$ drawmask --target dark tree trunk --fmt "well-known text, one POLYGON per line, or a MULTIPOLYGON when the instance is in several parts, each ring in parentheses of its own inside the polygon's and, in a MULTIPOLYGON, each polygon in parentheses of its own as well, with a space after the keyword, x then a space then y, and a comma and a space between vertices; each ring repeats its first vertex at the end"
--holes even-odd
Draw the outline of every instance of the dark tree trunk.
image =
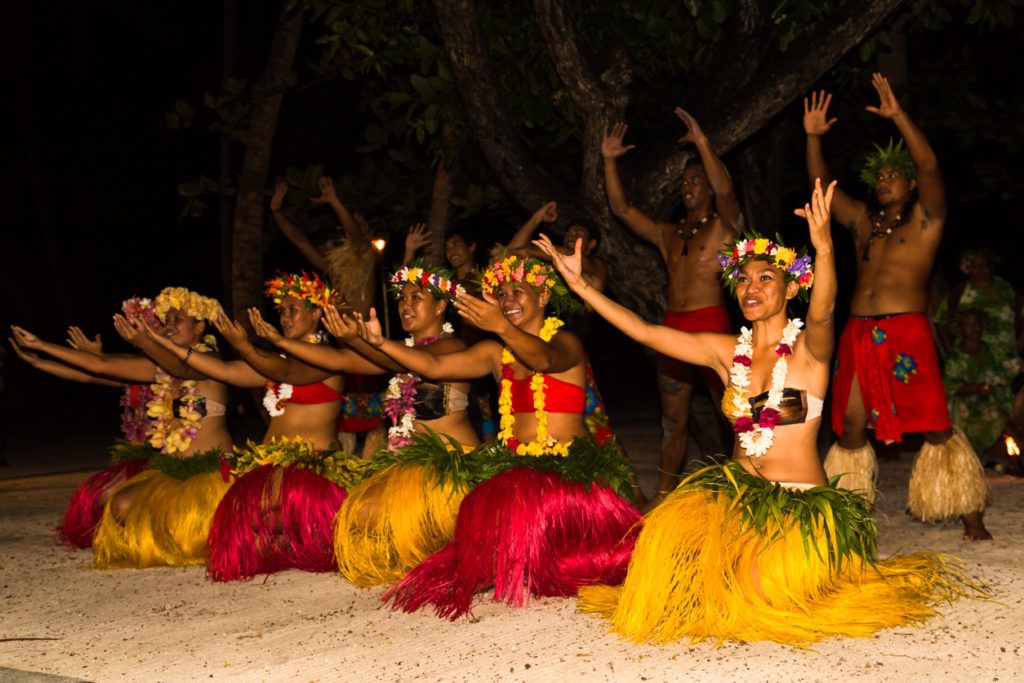
POLYGON ((774 235, 779 231, 783 212, 781 200, 783 170, 787 139, 791 139, 786 121, 776 119, 760 132, 743 143, 734 153, 737 163, 734 171, 738 177, 744 217, 743 229, 751 229, 765 235, 774 235))
MULTIPOLYGON (((228 196, 222 195, 219 201, 219 219, 221 258, 222 288, 223 298, 221 303, 225 310, 232 310, 232 239, 233 227, 232 212, 233 202, 228 196)), ((223 0, 223 20, 222 71, 222 87, 226 92, 228 80, 237 77, 238 49, 239 0, 223 0)), ((231 139, 226 135, 222 135, 219 144, 219 165, 218 174, 219 184, 222 191, 231 185, 234 171, 234 158, 231 139)))
MULTIPOLYGON (((432 191, 431 204, 428 216, 428 228, 432 237, 431 245, 425 251, 425 263, 432 266, 444 266, 446 262, 444 251, 444 238, 451 219, 451 201, 453 194, 453 188, 454 178, 457 172, 456 162, 449 166, 442 155, 438 162, 432 191)), ((451 137, 451 128, 446 122, 443 126, 443 134, 446 139, 451 137)))
POLYGON ((300 11, 289 11, 287 1, 282 7, 268 57, 265 71, 261 79, 254 87, 254 99, 239 178, 233 225, 232 270, 233 313, 238 320, 245 320, 244 311, 261 303, 262 266, 261 231, 264 220, 263 192, 267 176, 272 143, 289 71, 293 62, 302 26, 302 15, 300 11))

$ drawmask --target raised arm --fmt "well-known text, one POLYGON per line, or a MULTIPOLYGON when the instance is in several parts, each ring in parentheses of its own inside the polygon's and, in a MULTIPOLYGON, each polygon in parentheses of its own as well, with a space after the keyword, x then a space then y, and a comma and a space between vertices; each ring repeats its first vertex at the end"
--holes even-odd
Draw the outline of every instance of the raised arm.
MULTIPOLYGON (((286 338, 278 332, 276 328, 264 320, 258 309, 250 308, 249 315, 253 330, 259 336, 269 341, 296 359, 309 365, 328 370, 368 375, 386 373, 386 368, 372 362, 350 349, 338 349, 327 344, 311 343, 300 340, 286 338)), ((352 334, 358 338, 356 328, 352 323, 352 334)), ((391 359, 380 354, 391 364, 391 359)))
MULTIPOLYGON (((806 161, 810 184, 814 186, 815 181, 819 179, 824 184, 830 184, 833 179, 828 169, 823 154, 822 137, 838 119, 827 117, 832 95, 823 91, 813 92, 809 101, 805 96, 803 123, 806 135, 806 161)), ((866 204, 852 198, 841 189, 837 189, 834 194, 831 210, 837 221, 847 229, 855 232, 857 223, 866 210, 866 204)))
POLYGON ((531 247, 531 239, 533 232, 542 222, 547 223, 551 223, 558 219, 557 206, 557 202, 551 201, 540 207, 517 231, 507 245, 507 249, 511 251, 531 247))
POLYGON ((696 146, 709 183, 715 195, 715 205, 720 221, 734 236, 738 234, 741 223, 740 207, 736 197, 731 179, 724 164, 716 153, 694 117, 684 110, 678 107, 673 112, 687 127, 687 134, 679 139, 679 142, 691 142, 696 146))
POLYGON ((22 348, 13 338, 9 338, 10 344, 18 357, 35 368, 48 374, 64 379, 81 383, 111 386, 121 386, 122 382, 88 373, 66 364, 49 358, 43 358, 22 348))
POLYGON ((325 270, 327 263, 324 257, 304 232, 292 223, 283 212, 283 201, 289 188, 285 181, 279 181, 275 186, 275 190, 270 203, 270 209, 276 223, 281 231, 286 237, 316 269, 325 270))
POLYGON ((831 233, 829 208, 834 196, 836 181, 831 181, 823 193, 820 179, 816 181, 810 203, 794 212, 806 219, 812 244, 815 250, 814 279, 810 295, 804 339, 814 360, 826 365, 830 362, 835 342, 834 309, 838 289, 831 233))
POLYGON ((623 145, 623 138, 629 126, 620 122, 613 125, 610 131, 606 126, 602 147, 606 192, 611 210, 621 220, 635 233, 656 245, 664 257, 665 251, 663 232, 658 223, 628 203, 617 168, 617 159, 635 147, 635 145, 623 145))
POLYGON ((44 352, 63 362, 76 366, 91 374, 99 375, 137 383, 149 383, 154 381, 156 368, 153 362, 146 357, 99 355, 47 342, 40 339, 26 330, 17 326, 11 326, 16 341, 21 348, 44 352))
POLYGON ((727 370, 720 359, 715 341, 715 337, 725 337, 728 344, 733 342, 731 336, 706 333, 687 333, 663 326, 649 323, 631 311, 613 301, 586 283, 581 276, 581 242, 577 242, 573 255, 562 255, 544 234, 535 243, 551 255, 552 261, 564 278, 568 286, 599 314, 634 340, 664 354, 686 362, 711 368, 724 378, 727 370))
POLYGON ((406 346, 403 342, 397 342, 383 337, 375 309, 371 308, 369 318, 365 320, 357 313, 356 317, 360 336, 372 346, 394 359, 399 365, 416 374, 433 379, 466 380, 496 374, 496 361, 499 357, 500 347, 496 342, 489 340, 482 341, 464 350, 442 355, 437 355, 419 348, 406 346))
MULTIPOLYGON (((321 192, 320 197, 312 198, 313 203, 328 203, 334 211, 346 234, 349 246, 357 253, 361 254, 372 247, 368 238, 359 223, 343 204, 337 196, 333 181, 330 177, 323 176, 318 181, 321 192)), ((325 270, 322 266, 316 266, 322 270, 325 270)))
POLYGON ((879 95, 880 102, 878 107, 868 106, 867 110, 891 121, 896 125, 907 145, 907 149, 917 168, 917 187, 920 205, 928 220, 943 222, 946 216, 947 208, 944 184, 935 153, 924 134, 901 108, 886 78, 879 73, 874 73, 872 83, 879 95))

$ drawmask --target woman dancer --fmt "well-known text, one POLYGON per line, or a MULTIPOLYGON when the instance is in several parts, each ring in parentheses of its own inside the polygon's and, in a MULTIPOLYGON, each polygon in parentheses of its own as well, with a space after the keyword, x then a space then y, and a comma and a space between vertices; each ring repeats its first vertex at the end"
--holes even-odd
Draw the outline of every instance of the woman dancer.
POLYGON ((573 290, 594 306, 595 310, 637 341, 684 361, 712 368, 728 386, 721 406, 738 433, 732 459, 727 464, 705 468, 688 478, 646 517, 622 587, 596 586, 580 589, 582 609, 610 617, 613 630, 633 640, 770 640, 800 644, 839 634, 866 636, 882 628, 921 620, 933 613, 930 604, 958 592, 941 558, 927 554, 877 561, 876 532, 865 498, 828 486, 816 449, 816 438, 834 343, 833 310, 837 287, 830 234, 829 209, 834 183, 824 193, 818 181, 810 204, 796 212, 807 219, 817 256, 817 275, 812 273, 809 257, 764 238, 741 239, 722 252, 723 277, 753 329, 743 328, 739 338, 713 333, 687 333, 649 323, 588 287, 580 276, 580 248, 570 257, 560 254, 546 238, 538 243, 547 250, 573 290), (787 317, 787 302, 811 288, 807 325, 787 317))
MULTIPOLYGON (((378 470, 348 493, 335 522, 334 539, 338 567, 344 576, 360 587, 391 583, 443 545, 453 536, 458 507, 467 490, 467 482, 456 474, 458 470, 443 465, 480 443, 468 420, 466 410, 469 382, 430 381, 408 372, 358 337, 356 325, 350 318, 343 319, 333 307, 326 308, 326 328, 350 347, 340 349, 283 337, 262 320, 254 325, 255 332, 291 355, 321 368, 365 375, 395 372, 384 400, 385 411, 392 421, 388 442, 388 454, 378 454, 369 468, 378 470), (417 447, 411 448, 416 433, 431 437, 420 439, 417 447), (457 453, 449 455, 447 444, 457 453)), ((452 280, 451 271, 427 268, 415 261, 394 273, 390 280, 392 293, 397 297, 402 327, 410 335, 404 343, 435 355, 463 350, 466 344, 452 335, 452 326, 443 320, 448 300, 466 291, 452 280)))
POLYGON ((573 595, 582 584, 617 580, 608 570, 628 530, 639 518, 638 511, 615 491, 629 492, 630 465, 618 456, 613 442, 600 448, 589 438, 583 421, 585 366, 583 347, 577 335, 559 329, 563 322, 544 313, 549 303, 558 311, 574 303, 552 267, 537 260, 511 256, 494 262, 483 276, 484 301, 464 294, 457 302, 458 312, 478 328, 495 333, 502 341, 484 340, 465 350, 439 356, 383 338, 373 310, 369 322, 360 326, 361 336, 412 372, 426 377, 469 378, 490 375, 500 380, 500 446, 491 447, 485 467, 496 473, 467 494, 460 505, 453 540, 409 572, 384 598, 393 598, 396 607, 411 611, 431 602, 439 616, 453 619, 469 611, 475 593, 493 585, 495 600, 522 606, 528 595, 573 595))
MULTIPOLYGON (((244 328, 221 312, 213 322, 244 360, 232 362, 210 357, 192 361, 195 368, 236 387, 266 387, 263 403, 271 418, 261 446, 252 444, 233 458, 235 480, 217 510, 209 537, 208 573, 216 581, 238 580, 293 567, 310 571, 330 571, 335 567, 331 543, 331 523, 345 496, 345 488, 360 476, 357 468, 354 472, 348 459, 330 454, 343 389, 341 376, 291 358, 265 352, 252 345, 244 328)), ((315 276, 289 274, 267 281, 266 292, 279 307, 281 327, 286 338, 315 342, 322 340, 318 331, 325 305, 344 303, 335 291, 315 276)), ((185 358, 187 349, 161 340, 176 357, 185 358)), ((263 322, 255 308, 249 314, 254 327, 263 322)))
POLYGON ((43 342, 19 328, 13 328, 21 345, 43 351, 64 362, 73 364, 90 373, 136 383, 152 382, 153 399, 148 403, 147 414, 153 420, 148 434, 149 444, 160 452, 149 459, 148 468, 131 478, 109 498, 93 540, 94 560, 99 568, 202 565, 206 558, 206 539, 214 510, 228 486, 219 473, 220 453, 232 446, 225 419, 226 388, 222 384, 190 369, 187 360, 209 356, 215 345, 214 337, 205 334, 206 324, 220 308, 216 301, 180 287, 164 289, 154 302, 155 313, 163 327, 158 339, 168 339, 188 350, 185 362, 171 356, 139 330, 143 322, 115 315, 115 328, 146 355, 135 357, 99 355, 43 342))

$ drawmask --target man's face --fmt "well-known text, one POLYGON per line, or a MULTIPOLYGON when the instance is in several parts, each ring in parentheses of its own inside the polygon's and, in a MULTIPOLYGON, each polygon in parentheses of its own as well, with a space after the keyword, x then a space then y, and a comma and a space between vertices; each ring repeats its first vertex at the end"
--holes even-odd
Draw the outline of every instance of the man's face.
POLYGON ((713 196, 703 165, 695 164, 687 167, 684 171, 680 190, 684 205, 689 210, 702 207, 710 201, 713 196))
POLYGON ((593 244, 587 227, 580 225, 570 225, 564 236, 563 245, 569 249, 574 250, 577 239, 582 239, 582 252, 588 255, 593 248, 593 244))
POLYGON ((473 255, 476 245, 467 245, 462 237, 456 235, 447 239, 445 243, 445 255, 450 267, 454 269, 458 269, 472 262, 473 255))
POLYGON ((883 208, 902 205, 909 199, 912 192, 916 186, 916 180, 909 179, 898 170, 887 167, 883 167, 878 170, 875 179, 875 187, 876 199, 883 208))

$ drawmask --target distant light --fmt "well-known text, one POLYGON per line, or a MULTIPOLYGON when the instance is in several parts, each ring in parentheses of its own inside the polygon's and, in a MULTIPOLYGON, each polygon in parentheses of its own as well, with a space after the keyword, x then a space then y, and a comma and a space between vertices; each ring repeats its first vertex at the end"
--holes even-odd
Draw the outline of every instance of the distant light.
POLYGON ((1020 450, 1015 440, 1011 436, 1006 436, 1005 441, 1007 454, 1011 456, 1016 456, 1020 455, 1020 450))
POLYGON ((373 246, 378 252, 382 252, 386 245, 386 241, 383 239, 377 239, 370 242, 373 246))

